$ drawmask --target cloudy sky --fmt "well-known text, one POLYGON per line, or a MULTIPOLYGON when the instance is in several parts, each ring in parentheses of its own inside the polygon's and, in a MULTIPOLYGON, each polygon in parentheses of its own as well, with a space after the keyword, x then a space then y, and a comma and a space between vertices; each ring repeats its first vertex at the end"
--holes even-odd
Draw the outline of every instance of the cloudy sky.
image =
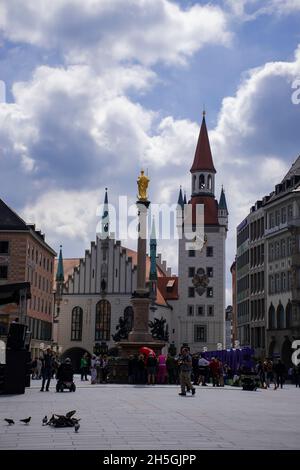
MULTIPOLYGON (((300 106, 292 103, 292 85, 300 76, 300 0, 188 0, 0 0, 0 91, 6 88, 6 99, 0 103, 0 197, 23 216, 28 222, 33 222, 46 233, 47 240, 56 249, 63 242, 65 256, 81 256, 94 238, 98 219, 95 208, 103 201, 104 187, 108 186, 110 202, 116 203, 119 194, 126 195, 134 202, 136 194, 136 178, 141 167, 148 168, 151 180, 150 199, 157 203, 176 203, 180 183, 190 195, 190 168, 193 158, 204 105, 207 112, 207 122, 217 174, 217 198, 224 183, 230 214, 230 227, 227 246, 227 274, 235 253, 235 226, 247 215, 250 205, 273 189, 300 153, 300 106)), ((159 243, 165 257, 176 273, 176 243, 159 243)), ((230 302, 230 277, 228 273, 227 302, 230 302)))

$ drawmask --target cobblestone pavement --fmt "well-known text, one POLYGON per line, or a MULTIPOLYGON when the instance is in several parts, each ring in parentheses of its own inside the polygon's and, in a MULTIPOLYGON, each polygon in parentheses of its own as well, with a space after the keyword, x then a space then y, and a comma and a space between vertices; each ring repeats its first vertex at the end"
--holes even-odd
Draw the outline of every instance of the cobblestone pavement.
POLYGON ((88 382, 82 382, 76 378, 77 388, 76 393, 56 393, 53 381, 49 392, 40 393, 40 381, 32 381, 32 385, 24 395, 0 396, 0 449, 169 449, 300 449, 300 390, 291 385, 275 391, 273 389, 250 392, 231 387, 220 388, 198 387, 195 396, 178 397, 179 386, 141 386, 108 384, 92 385, 88 382), (76 416, 81 418, 81 426, 77 434, 73 428, 57 429, 48 426, 42 426, 42 418, 53 413, 61 414, 74 409, 78 410, 76 416), (18 420, 30 416, 32 417, 30 425, 21 424, 18 420), (17 424, 11 426, 7 425, 3 418, 13 418, 17 424))

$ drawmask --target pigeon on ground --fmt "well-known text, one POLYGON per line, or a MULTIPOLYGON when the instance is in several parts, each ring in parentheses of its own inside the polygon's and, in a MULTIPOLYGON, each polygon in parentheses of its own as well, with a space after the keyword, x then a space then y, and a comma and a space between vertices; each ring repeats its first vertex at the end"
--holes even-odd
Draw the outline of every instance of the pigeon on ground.
POLYGON ((19 420, 25 424, 29 424, 29 423, 31 419, 31 417, 29 417, 25 419, 21 419, 19 420))
POLYGON ((54 420, 55 422, 55 417, 53 413, 52 416, 46 424, 48 425, 53 424, 54 420))
POLYGON ((75 432, 79 432, 78 431, 80 427, 80 425, 77 421, 77 423, 75 423, 74 429, 75 427, 75 432))
POLYGON ((11 425, 15 424, 14 420, 5 418, 4 420, 9 424, 7 425, 11 425))
POLYGON ((46 414, 42 421, 42 424, 45 425, 47 424, 48 420, 47 416, 46 414))
POLYGON ((76 412, 76 410, 71 410, 73 411, 68 411, 70 412, 66 413, 66 418, 68 418, 68 419, 72 417, 76 412))

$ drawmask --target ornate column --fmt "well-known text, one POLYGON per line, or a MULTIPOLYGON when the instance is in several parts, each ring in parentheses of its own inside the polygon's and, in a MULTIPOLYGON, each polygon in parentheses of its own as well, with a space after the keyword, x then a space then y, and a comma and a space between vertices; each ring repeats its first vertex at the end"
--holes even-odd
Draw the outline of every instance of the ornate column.
POLYGON ((146 286, 146 260, 147 238, 147 215, 150 202, 147 198, 147 194, 146 190, 148 185, 149 179, 141 172, 138 182, 139 194, 137 203, 138 215, 138 236, 137 259, 137 288, 133 295, 131 302, 133 307, 134 313, 133 330, 129 333, 128 340, 131 342, 149 342, 153 341, 152 337, 148 330, 149 315, 150 295, 149 290, 146 286))

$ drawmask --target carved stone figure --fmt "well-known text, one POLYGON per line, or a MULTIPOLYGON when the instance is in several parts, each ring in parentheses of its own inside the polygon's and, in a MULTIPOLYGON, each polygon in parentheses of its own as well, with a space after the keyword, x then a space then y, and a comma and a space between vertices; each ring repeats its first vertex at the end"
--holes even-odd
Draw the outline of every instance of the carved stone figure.
POLYGON ((131 331, 132 323, 131 317, 129 315, 125 318, 121 316, 119 318, 119 322, 116 328, 116 332, 113 336, 112 334, 112 339, 117 342, 122 340, 124 339, 128 339, 129 332, 131 331))
POLYGON ((159 340, 168 341, 169 338, 168 325, 165 325, 166 321, 162 316, 161 319, 155 318, 154 317, 154 321, 149 321, 149 326, 151 330, 152 337, 159 340))

